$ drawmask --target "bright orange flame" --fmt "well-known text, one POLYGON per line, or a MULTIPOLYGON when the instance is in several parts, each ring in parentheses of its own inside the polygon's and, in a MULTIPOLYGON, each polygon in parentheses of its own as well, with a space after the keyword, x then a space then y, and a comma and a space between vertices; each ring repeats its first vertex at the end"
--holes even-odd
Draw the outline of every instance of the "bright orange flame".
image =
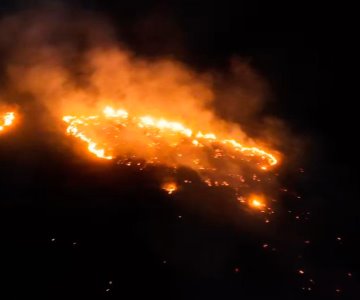
MULTIPOLYGON (((80 139, 88 144, 88 150, 99 158, 108 159, 112 159, 117 155, 108 154, 111 150, 112 146, 108 143, 100 143, 89 137, 86 133, 86 127, 93 126, 100 126, 105 130, 110 127, 106 122, 111 121, 114 123, 110 126, 129 127, 146 130, 145 136, 152 136, 157 141, 147 146, 153 147, 157 144, 159 139, 168 140, 175 137, 175 141, 170 145, 176 146, 186 140, 188 140, 194 148, 199 147, 204 147, 213 148, 216 146, 220 146, 226 149, 248 157, 254 157, 263 161, 261 169, 266 170, 270 167, 275 165, 279 162, 274 155, 262 149, 255 147, 248 147, 244 146, 234 139, 225 139, 219 138, 213 133, 207 133, 205 134, 200 131, 195 131, 178 122, 169 121, 163 118, 157 118, 150 116, 142 116, 129 118, 129 113, 123 109, 116 110, 108 105, 103 111, 103 115, 87 116, 64 116, 62 120, 68 124, 67 133, 80 139)), ((223 156, 223 152, 219 150, 213 155, 217 158, 223 156)), ((193 164, 199 164, 198 161, 193 164)))
POLYGON ((263 196, 255 195, 251 195, 249 199, 249 206, 255 209, 263 210, 266 206, 265 201, 263 196))
POLYGON ((162 189, 166 191, 167 191, 168 194, 172 194, 174 192, 178 189, 177 184, 174 182, 169 182, 164 184, 163 183, 162 189))
MULTIPOLYGON (((65 122, 69 124, 68 128, 67 129, 67 133, 74 136, 87 143, 88 145, 88 150, 95 155, 100 158, 107 159, 113 159, 113 157, 108 155, 105 155, 105 149, 99 148, 98 144, 90 138, 88 137, 78 129, 79 125, 85 125, 86 124, 85 120, 82 119, 69 116, 65 116, 63 119, 65 122)), ((93 120, 98 118, 96 117, 88 117, 85 119, 89 120, 93 120)))
POLYGON ((13 112, 7 112, 0 116, 0 133, 4 131, 5 131, 6 128, 12 126, 14 122, 15 118, 15 113, 13 112))
MULTIPOLYGON (((123 109, 115 109, 107 105, 100 115, 63 116, 63 120, 67 125, 66 131, 68 135, 75 137, 85 143, 89 152, 101 159, 118 159, 117 163, 129 166, 133 164, 142 168, 151 165, 159 164, 176 169, 181 166, 193 169, 199 174, 205 184, 216 187, 229 186, 237 189, 247 185, 243 176, 244 172, 249 168, 261 171, 268 171, 278 163, 277 157, 261 148, 245 146, 235 139, 223 138, 224 134, 206 133, 196 129, 191 129, 182 123, 148 115, 140 116, 133 116, 123 109)), ((265 201, 261 198, 253 198, 250 203, 251 207, 263 210, 265 201)), ((174 183, 167 183, 161 187, 170 194, 176 191, 177 187, 174 183)), ((261 181, 257 176, 253 175, 252 180, 261 181)))

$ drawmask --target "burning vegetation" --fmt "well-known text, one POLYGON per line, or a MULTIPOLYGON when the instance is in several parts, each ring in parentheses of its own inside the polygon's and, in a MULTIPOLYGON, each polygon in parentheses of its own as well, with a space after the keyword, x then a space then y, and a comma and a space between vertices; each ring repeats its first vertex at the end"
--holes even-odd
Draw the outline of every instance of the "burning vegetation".
MULTIPOLYGON (((184 167, 195 171, 207 186, 215 187, 222 186, 234 189, 237 197, 247 197, 254 192, 263 192, 276 181, 273 170, 280 164, 280 154, 270 146, 271 137, 251 139, 239 124, 257 119, 256 107, 261 107, 265 97, 263 81, 249 65, 239 62, 235 63, 234 83, 230 88, 223 84, 221 89, 217 88, 218 73, 198 71, 174 59, 166 57, 145 58, 133 53, 115 41, 113 32, 107 25, 91 26, 95 20, 85 17, 74 18, 62 11, 42 13, 28 11, 16 16, 2 20, 0 35, 6 59, 6 75, 8 86, 3 95, 7 99, 29 97, 34 104, 46 113, 38 114, 43 118, 49 131, 58 133, 56 137, 67 135, 82 141, 73 145, 99 158, 121 164, 134 165, 142 169, 148 166, 161 165, 174 170, 184 167), (226 111, 242 112, 247 118, 230 121, 219 114, 218 105, 226 106, 226 111), (78 45, 80 35, 83 45, 78 45)), ((3 115, 0 131, 6 130, 14 120, 16 114, 9 112, 3 115)), ((181 186, 177 186, 164 189, 171 194, 181 186)), ((191 179, 184 179, 184 183, 190 183, 191 179)), ((15 101, 17 105, 22 106, 21 101, 15 101)), ((256 204, 249 206, 256 208, 256 204)))
POLYGON ((7 112, 0 114, 0 134, 5 131, 14 124, 15 118, 15 112, 11 111, 13 112, 7 112))
MULTIPOLYGON (((148 115, 136 117, 131 115, 124 109, 116 110, 108 105, 100 115, 80 116, 63 116, 63 121, 68 125, 66 130, 68 135, 73 136, 86 143, 88 151, 100 159, 112 160, 116 159, 120 160, 125 159, 127 165, 135 164, 142 168, 148 165, 162 165, 175 169, 185 166, 198 172, 208 186, 216 185, 229 186, 239 188, 245 183, 244 174, 245 166, 254 171, 267 172, 278 164, 277 158, 272 154, 260 148, 244 146, 234 139, 222 137, 223 134, 207 133, 189 128, 179 122, 169 121, 163 118, 156 118, 148 115)), ((250 200, 251 208, 264 209, 264 201, 259 198, 250 200)), ((172 183, 164 184, 162 188, 171 194, 178 188, 172 183)))
POLYGON ((207 152, 214 159, 218 159, 225 158, 235 160, 237 159, 242 160, 258 160, 259 169, 265 170, 277 164, 278 160, 270 153, 256 147, 250 147, 244 146, 234 139, 219 138, 213 133, 204 133, 185 127, 182 123, 178 122, 169 121, 163 118, 155 118, 151 116, 130 117, 127 111, 122 109, 116 110, 108 106, 103 111, 103 115, 83 116, 66 116, 62 119, 68 124, 67 133, 76 137, 82 140, 88 144, 88 150, 99 158, 106 159, 112 159, 122 153, 122 149, 127 147, 127 143, 133 138, 141 140, 136 140, 141 148, 137 151, 133 148, 133 152, 140 152, 139 158, 142 159, 149 155, 147 162, 173 165, 175 167, 180 164, 187 165, 193 169, 206 170, 208 161, 202 161, 202 155, 197 155, 197 152, 207 152), (95 138, 90 136, 95 134, 95 138), (189 160, 189 155, 191 158, 191 163, 189 160), (130 135, 126 131, 130 131, 130 135))

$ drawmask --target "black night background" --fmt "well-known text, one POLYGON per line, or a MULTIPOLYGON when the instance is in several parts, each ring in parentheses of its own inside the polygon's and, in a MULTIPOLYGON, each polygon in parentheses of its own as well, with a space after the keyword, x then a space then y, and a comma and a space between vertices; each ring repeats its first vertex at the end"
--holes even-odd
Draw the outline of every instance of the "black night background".
MULTIPOLYGON (((0 294, 0 299, 152 299, 360 299, 359 192, 358 152, 356 131, 357 111, 356 75, 351 73, 357 55, 352 47, 355 31, 350 15, 346 9, 319 3, 291 3, 248 1, 113 1, 62 1, 73 16, 89 13, 111 24, 118 40, 138 55, 151 59, 162 56, 172 57, 200 72, 210 71, 225 75, 234 57, 251 65, 268 82, 270 92, 259 114, 282 120, 284 140, 276 145, 285 158, 278 169, 281 190, 278 197, 278 211, 269 224, 265 224, 259 213, 237 209, 237 202, 226 187, 210 188, 202 184, 196 172, 183 168, 177 172, 177 180, 190 177, 194 183, 171 195, 159 188, 159 181, 170 171, 162 166, 142 170, 113 163, 93 160, 72 150, 72 139, 59 141, 39 119, 40 104, 24 95, 24 99, 2 100, 18 105, 22 116, 19 124, 0 136, 0 294)), ((0 1, 0 18, 28 9, 40 9, 39 1, 0 1)), ((214 108, 224 117, 240 123, 251 137, 264 131, 249 120, 242 125, 243 114, 226 110, 223 103, 218 106, 214 108)), ((6 59, 0 38, 0 91, 6 84, 6 59)))

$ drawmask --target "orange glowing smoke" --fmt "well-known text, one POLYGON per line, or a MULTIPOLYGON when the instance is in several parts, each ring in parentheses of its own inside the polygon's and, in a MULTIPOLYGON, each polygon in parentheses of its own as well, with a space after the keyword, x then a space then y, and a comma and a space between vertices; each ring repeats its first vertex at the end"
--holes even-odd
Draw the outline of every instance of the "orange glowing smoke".
POLYGON ((13 112, 6 112, 0 116, 0 133, 4 132, 6 129, 7 128, 13 125, 15 118, 15 113, 13 112))

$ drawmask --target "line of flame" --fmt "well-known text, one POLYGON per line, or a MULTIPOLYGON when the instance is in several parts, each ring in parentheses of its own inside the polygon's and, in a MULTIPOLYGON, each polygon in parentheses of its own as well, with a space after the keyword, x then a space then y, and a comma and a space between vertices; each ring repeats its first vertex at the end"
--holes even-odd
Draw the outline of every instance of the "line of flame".
MULTIPOLYGON (((205 140, 231 146, 235 150, 249 156, 255 156, 267 161, 269 166, 275 166, 278 162, 277 158, 274 155, 256 147, 248 147, 244 146, 234 139, 218 139, 216 135, 212 133, 207 133, 205 134, 200 131, 195 133, 189 128, 178 122, 169 121, 163 118, 155 118, 151 116, 142 116, 137 118, 133 118, 139 128, 154 128, 165 131, 166 130, 171 132, 178 133, 188 138, 191 138, 193 145, 197 146, 201 144, 199 140, 205 140)), ((111 160, 115 157, 107 154, 106 153, 106 149, 99 146, 97 142, 92 139, 79 130, 79 126, 83 125, 87 126, 89 121, 99 119, 99 116, 82 116, 78 117, 74 116, 64 116, 63 121, 69 125, 66 130, 68 134, 80 139, 88 144, 88 150, 99 158, 111 160)), ((130 117, 127 111, 123 109, 116 110, 108 105, 103 111, 103 116, 107 118, 114 119, 118 121, 125 121, 130 117)), ((260 169, 267 170, 268 166, 263 165, 260 169)))

